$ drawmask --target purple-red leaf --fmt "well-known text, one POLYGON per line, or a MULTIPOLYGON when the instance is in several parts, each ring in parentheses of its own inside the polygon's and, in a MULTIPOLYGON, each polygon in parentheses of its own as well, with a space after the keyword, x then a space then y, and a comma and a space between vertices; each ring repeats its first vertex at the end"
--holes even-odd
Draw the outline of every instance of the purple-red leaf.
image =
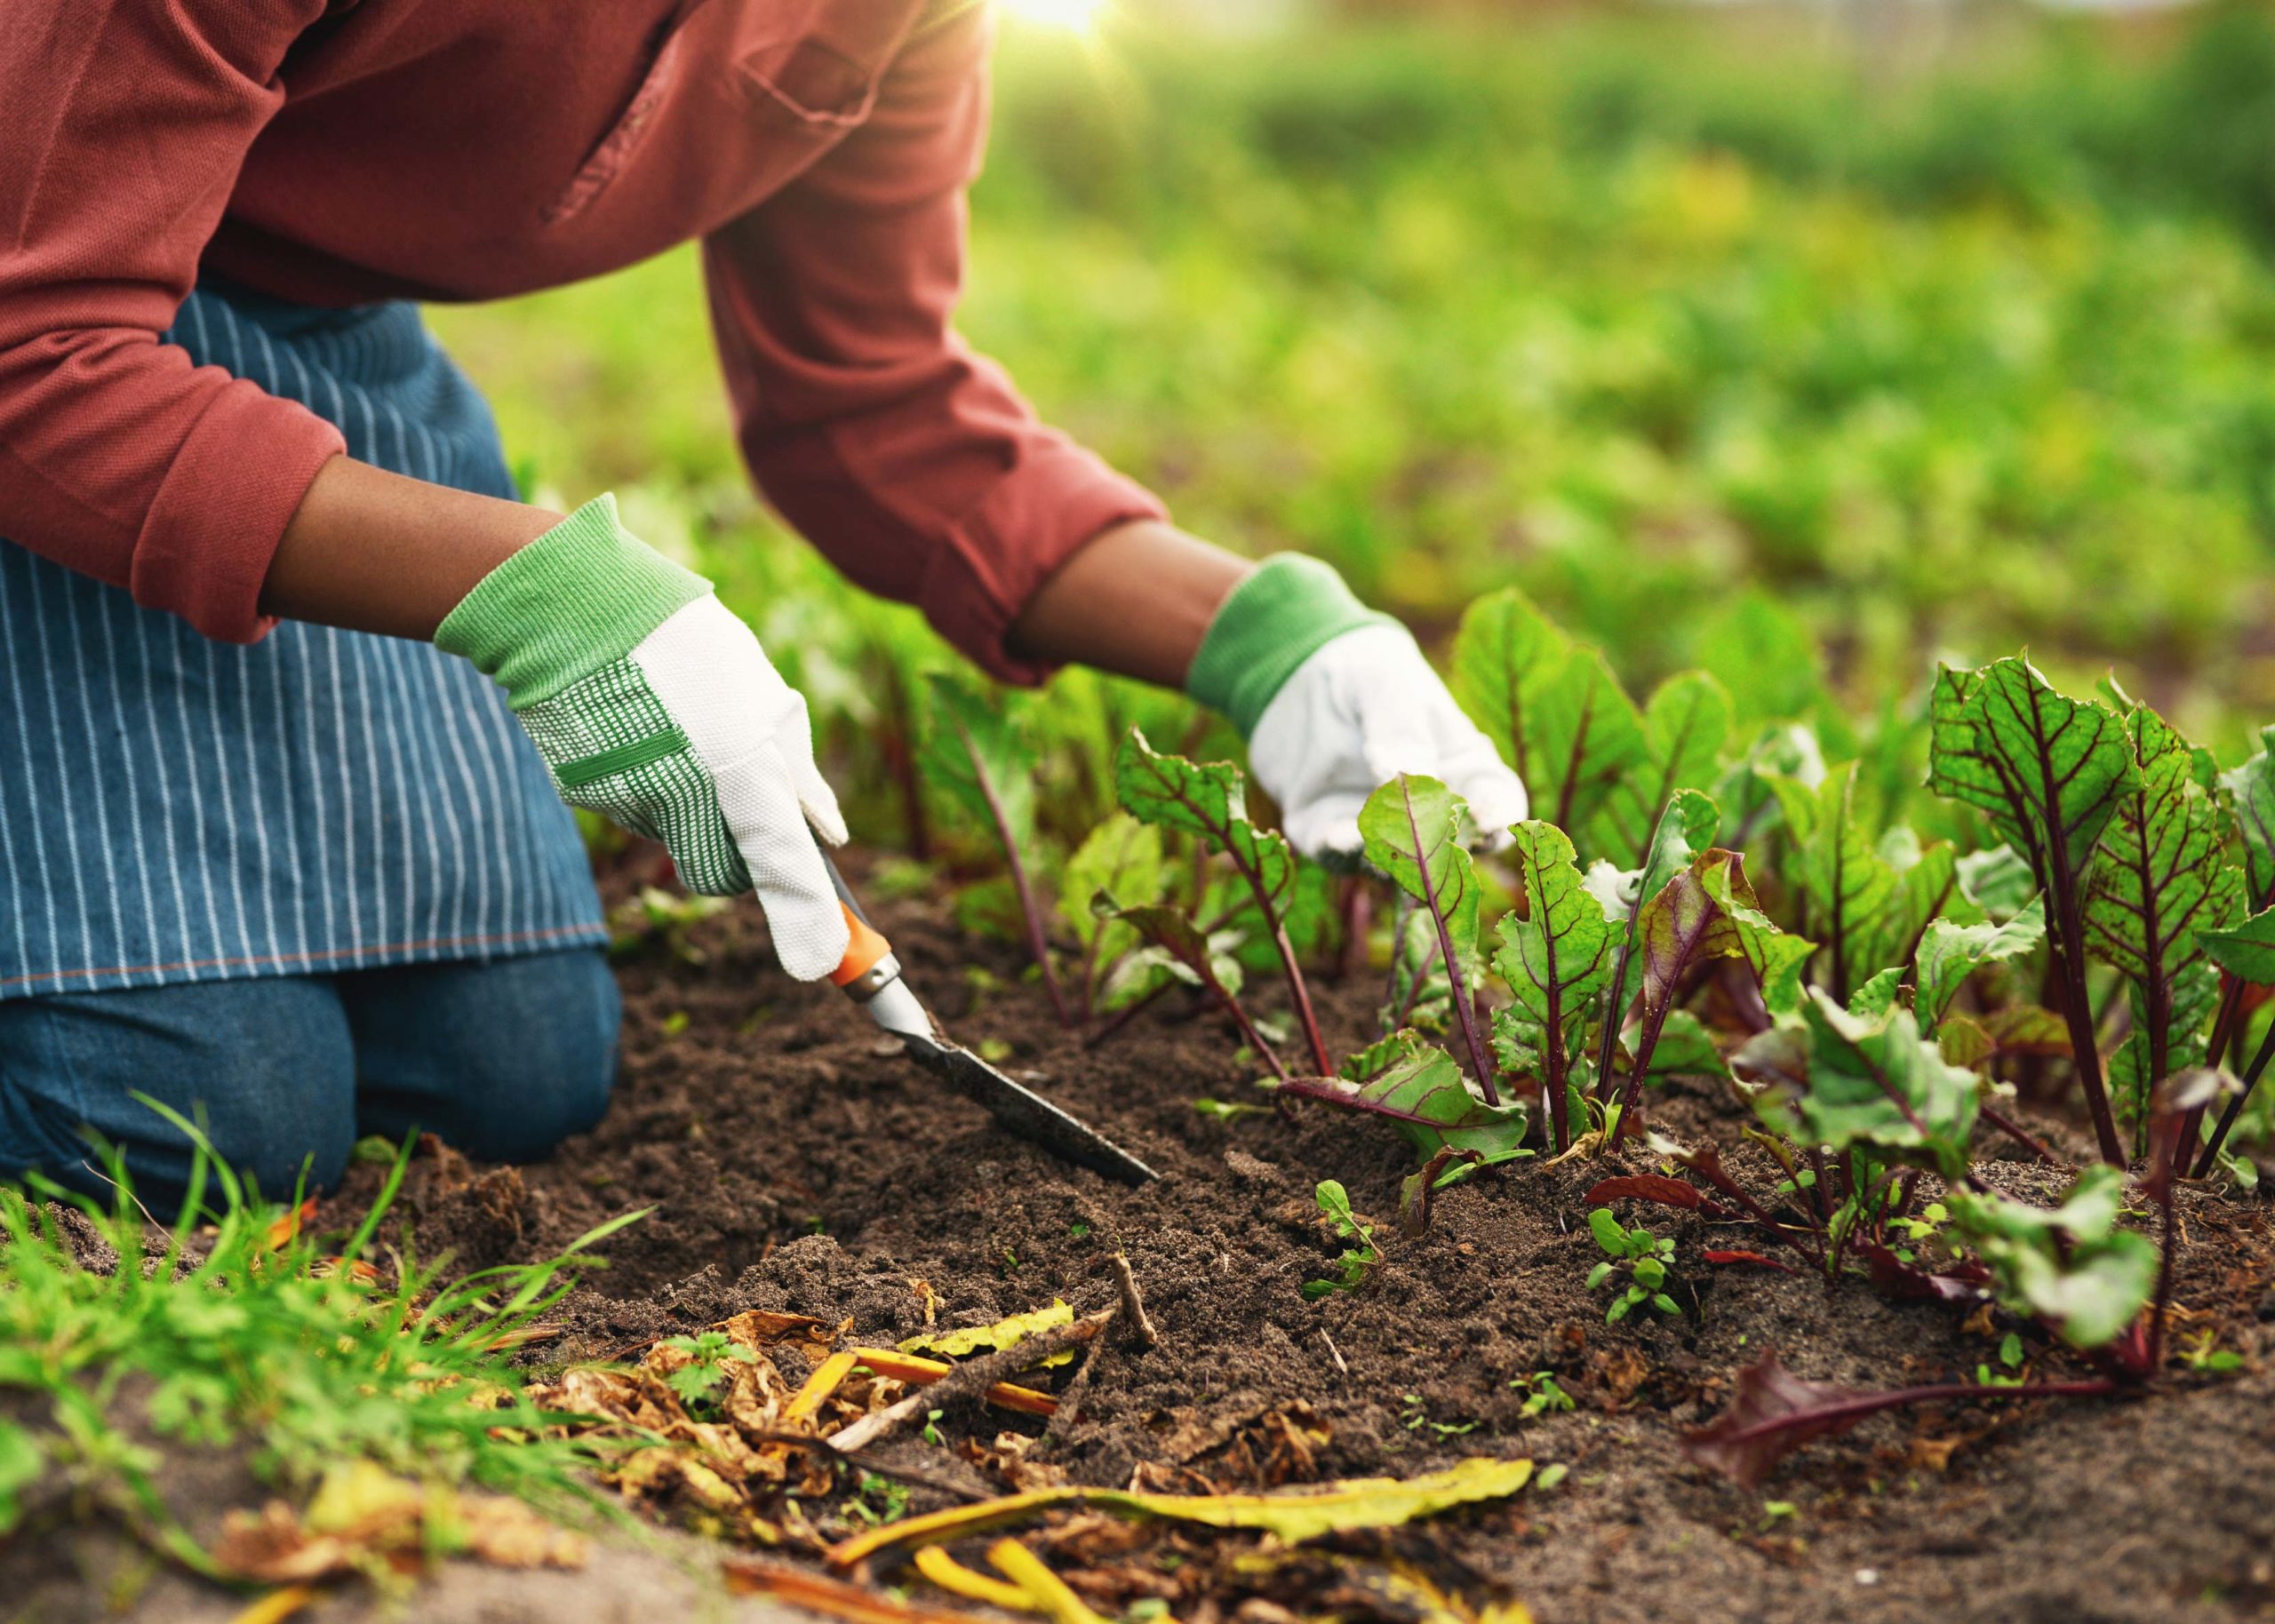
POLYGON ((1680 1446, 1690 1458, 1749 1488, 1759 1485, 1787 1454, 1816 1438, 1843 1432, 1883 1405, 1872 1402, 1893 1397, 1887 1394, 1860 1394, 1838 1385, 1805 1380, 1786 1370, 1771 1349, 1738 1373, 1736 1393, 1731 1404, 1712 1425, 1687 1433, 1680 1446))
POLYGON ((1639 1174, 1610 1177, 1599 1182, 1586 1192, 1584 1204, 1592 1207, 1607 1206, 1619 1198, 1634 1198, 1688 1210, 1698 1210, 1704 1199, 1699 1190, 1681 1181, 1661 1174, 1639 1174))
POLYGON ((1951 1271, 1934 1272, 1904 1262, 1891 1249, 1879 1243, 1860 1241, 1856 1249, 1864 1256, 1874 1288, 1888 1298, 1952 1302, 1972 1302, 1982 1298, 1990 1272, 1976 1262, 1956 1264, 1951 1271))
POLYGON ((1705 1249, 1701 1253, 1704 1262, 1715 1265, 1750 1264, 1790 1273, 1799 1273, 1792 1265, 1757 1251, 1736 1249, 1705 1249))

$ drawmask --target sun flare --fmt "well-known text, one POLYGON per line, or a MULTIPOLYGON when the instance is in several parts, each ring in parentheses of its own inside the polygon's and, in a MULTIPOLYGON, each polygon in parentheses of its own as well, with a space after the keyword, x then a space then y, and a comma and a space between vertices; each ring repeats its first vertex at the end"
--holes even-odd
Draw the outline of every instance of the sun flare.
POLYGON ((1112 8, 1112 0, 998 0, 1002 9, 1008 16, 1028 22, 1086 36, 1096 34, 1112 8))

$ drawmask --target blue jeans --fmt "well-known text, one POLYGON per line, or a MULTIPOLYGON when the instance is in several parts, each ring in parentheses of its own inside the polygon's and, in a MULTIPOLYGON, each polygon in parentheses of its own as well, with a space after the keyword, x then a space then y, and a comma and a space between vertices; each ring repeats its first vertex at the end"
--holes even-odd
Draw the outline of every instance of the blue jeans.
POLYGON ((359 1134, 430 1132, 481 1160, 531 1159, 600 1120, 614 1077, 619 996, 602 951, 582 949, 497 959, 397 966, 325 975, 263 978, 0 1001, 0 1178, 36 1168, 66 1186, 106 1198, 87 1129, 120 1149, 139 1196, 170 1221, 191 1164, 188 1139, 132 1095, 147 1093, 195 1121, 202 1110, 214 1149, 271 1198, 289 1198, 305 1163, 312 1189, 337 1182, 359 1134))

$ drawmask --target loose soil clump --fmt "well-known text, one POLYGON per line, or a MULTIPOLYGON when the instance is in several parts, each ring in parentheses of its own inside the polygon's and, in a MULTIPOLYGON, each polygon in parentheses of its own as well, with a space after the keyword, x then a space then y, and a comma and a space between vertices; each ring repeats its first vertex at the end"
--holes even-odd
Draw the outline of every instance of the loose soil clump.
MULTIPOLYGON (((1010 950, 959 936, 933 905, 901 902, 882 912, 913 981, 962 1041, 1006 1045, 1001 1064, 1148 1161, 1163 1177, 1134 1191, 1058 1164, 935 1087, 838 997, 792 983, 774 966, 754 909, 695 926, 699 964, 656 945, 627 959, 624 1073, 605 1122, 543 1165, 486 1171, 421 1158, 405 1200, 422 1255, 448 1246, 469 1266, 545 1254, 628 1207, 657 1210, 603 1248, 611 1265, 567 1303, 545 1362, 621 1357, 751 1308, 814 1316, 879 1346, 938 1326, 982 1325, 1064 1298, 1085 1312, 1116 1301, 1113 1255, 1126 1253, 1161 1340, 1151 1349, 1102 1337, 1062 1413, 1025 1455, 1080 1484, 1193 1491, 1360 1475, 1409 1476, 1480 1453, 1564 1465, 1561 1483, 1338 1548, 1409 1563, 1476 1600, 1513 1596, 1543 1620, 2184 1620, 2275 1612, 2275 1235, 2262 1199, 2187 1193, 2174 1336, 2241 1352, 2239 1374, 2171 1374, 2154 1394, 2128 1401, 1941 1406, 1888 1413, 1796 1456, 1760 1492, 1743 1491, 1688 1461, 1678 1440, 1728 1402, 1736 1372, 1771 1348, 1799 1375, 1868 1389, 1962 1379, 1997 1361, 2005 1323, 1758 1267, 1709 1265, 1702 1249, 1755 1244, 1667 1211, 1623 1214, 1676 1238, 1674 1318, 1643 1311, 1607 1327, 1582 1198, 1602 1163, 1517 1161, 1441 1194, 1425 1235, 1401 1234, 1395 1211, 1411 1153, 1388 1131, 1319 1107, 1221 1119, 1195 1111, 1196 1098, 1257 1102, 1225 1021, 1165 1001, 1097 1050, 1059 1030, 1010 950), (1321 1179, 1340 1179, 1387 1254, 1361 1289, 1304 1297, 1341 1249, 1312 1198, 1321 1179), (1574 1399, 1569 1413, 1524 1414, 1539 1372, 1574 1399)), ((1655 1126, 1717 1142, 1751 1180, 1739 1109, 1713 1085, 1677 1082, 1651 1101, 1655 1126)), ((1321 988, 1321 1019, 1337 1054, 1369 1039, 1379 988, 1356 981, 1321 988)), ((1321 1608, 1337 1570, 1328 1559, 1285 1570, 1242 1618, 1321 1608)), ((2020 1158, 1984 1167, 2009 1193, 2050 1198, 2064 1179, 2020 1158)), ((1011 1423, 1001 1412, 954 1413, 943 1429, 984 1442, 1011 1423)), ((2030 1126, 2081 1163, 2092 1146, 2071 1124, 2033 1116, 2030 1126)), ((1183 1593, 1179 1618, 1229 1615, 1241 1597, 1183 1593)), ((915 1469, 951 1457, 905 1434, 891 1446, 915 1469)), ((1109 1612, 1135 1597, 1108 1574, 1085 1593, 1109 1612)), ((2060 1353, 2033 1345, 2043 1375, 2082 1373, 2060 1353)), ((366 1169, 331 1210, 370 1198, 366 1169)), ((911 1509, 947 1503, 918 1487, 911 1509)))

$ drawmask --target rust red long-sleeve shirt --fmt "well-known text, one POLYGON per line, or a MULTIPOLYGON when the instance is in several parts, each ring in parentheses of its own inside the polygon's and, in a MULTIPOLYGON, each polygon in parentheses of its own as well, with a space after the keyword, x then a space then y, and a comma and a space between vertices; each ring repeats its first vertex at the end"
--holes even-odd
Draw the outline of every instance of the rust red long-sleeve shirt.
POLYGON ((234 641, 259 637, 259 588, 290 516, 341 436, 315 414, 156 342, 204 267, 262 293, 315 305, 502 297, 603 273, 700 236, 716 334, 747 465, 781 513, 864 587, 919 604, 947 638, 1000 675, 1035 675, 1002 647, 1009 624, 1057 564, 1109 524, 1161 513, 1156 499, 1037 421, 999 370, 965 348, 948 323, 962 275, 966 187, 976 172, 986 125, 986 13, 977 5, 929 0, 8 0, 0 51, 0 535, 234 641))

